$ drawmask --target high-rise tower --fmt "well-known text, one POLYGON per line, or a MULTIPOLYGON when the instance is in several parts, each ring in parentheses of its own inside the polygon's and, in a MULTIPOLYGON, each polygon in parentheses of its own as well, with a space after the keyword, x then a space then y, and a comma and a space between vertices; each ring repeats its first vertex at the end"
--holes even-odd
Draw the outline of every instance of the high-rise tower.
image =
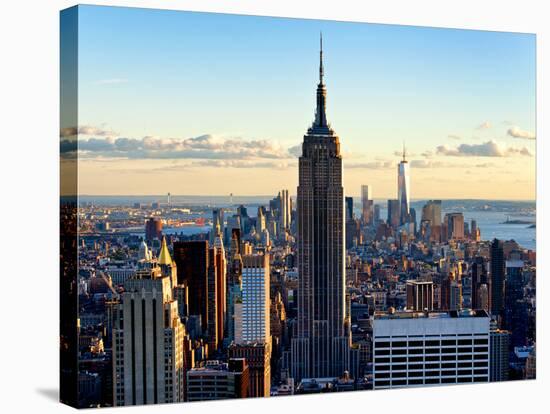
POLYGON ((297 382, 306 377, 334 377, 342 375, 349 367, 350 337, 345 308, 344 213, 344 199, 342 181, 342 161, 339 139, 327 122, 326 111, 326 89, 323 79, 324 74, 322 44, 321 38, 319 81, 317 88, 317 105, 314 122, 305 135, 299 160, 299 185, 297 189, 297 230, 298 278, 298 308, 296 332, 292 342, 292 358, 291 363, 292 375, 297 382))
POLYGON ((404 144, 403 147, 403 157, 401 161, 398 165, 398 193, 399 209, 400 225, 409 221, 410 197, 410 177, 409 164, 406 159, 406 152, 404 144))

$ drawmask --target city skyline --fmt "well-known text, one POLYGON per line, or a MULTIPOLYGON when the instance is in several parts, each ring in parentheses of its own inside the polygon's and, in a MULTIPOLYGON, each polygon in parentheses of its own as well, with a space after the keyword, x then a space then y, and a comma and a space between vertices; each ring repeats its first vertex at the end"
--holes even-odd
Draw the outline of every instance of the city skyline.
POLYGON ((311 123, 311 80, 316 71, 313 49, 320 30, 325 34, 325 69, 330 75, 331 96, 327 110, 334 127, 347 139, 342 146, 345 194, 357 195, 361 184, 373 184, 374 198, 391 198, 396 192, 394 169, 400 159, 401 145, 405 140, 411 165, 411 191, 415 198, 450 198, 532 200, 535 195, 535 37, 525 34, 260 17, 210 14, 83 6, 80 15, 79 185, 81 194, 149 195, 167 192, 202 195, 238 193, 236 182, 248 181, 242 195, 269 194, 281 187, 293 189, 297 187, 297 152, 304 125, 311 123), (103 42, 114 31, 119 34, 113 42, 103 42), (140 30, 146 15, 149 29, 145 33, 140 30), (215 32, 206 30, 213 25, 220 29, 215 32))
MULTIPOLYGON (((514 189, 512 177, 488 173, 495 164, 474 167, 486 171, 469 175, 470 167, 447 164, 443 157, 459 159, 502 158, 508 164, 533 158, 534 133, 511 126, 507 135, 526 144, 504 147, 498 143, 442 145, 415 153, 422 145, 434 145, 430 138, 407 144, 400 138, 399 163, 377 159, 379 151, 391 151, 396 142, 357 142, 357 122, 342 131, 329 120, 358 109, 337 93, 333 113, 328 110, 333 88, 321 31, 316 59, 317 77, 313 120, 300 126, 301 143, 291 145, 265 139, 204 135, 183 139, 157 137, 128 138, 103 126, 68 127, 61 131, 61 163, 80 166, 71 178, 61 172, 61 350, 62 401, 77 407, 119 406, 427 386, 536 379, 536 203, 491 202, 482 184, 487 180, 507 194, 514 189), (85 197, 86 188, 100 185, 107 192, 124 184, 117 192, 153 188, 163 198, 118 196, 96 204, 93 196, 85 197), (183 200, 172 194, 175 189, 196 187, 206 194, 222 186, 228 199, 213 200, 213 195, 183 200), (460 195, 482 190, 485 201, 441 202, 445 194, 460 195), (64 197, 64 183, 79 176, 76 197, 64 197), (364 171, 388 171, 392 186, 364 171), (289 191, 289 173, 298 179, 295 198, 289 191), (346 183, 362 193, 355 201, 344 189, 346 183), (410 199, 423 196, 428 185, 431 197, 422 205, 410 199), (271 195, 264 199, 243 196, 259 190, 271 195), (346 168, 359 174, 345 180, 346 168), (360 145, 368 156, 352 152, 360 145), (385 207, 373 201, 387 196, 385 207)), ((294 135, 293 122, 266 122, 261 115, 244 123, 242 110, 250 103, 239 95, 228 105, 226 93, 240 81, 228 75, 215 93, 219 100, 206 103, 212 117, 268 131, 287 128, 294 135)), ((108 113, 110 104, 100 105, 83 86, 81 119, 96 113, 108 113)), ((162 11, 148 11, 145 31, 157 30, 177 39, 176 19, 161 27, 154 25, 162 11)), ((208 52, 208 56, 220 53, 228 59, 219 61, 224 75, 246 70, 230 67, 232 43, 208 52)), ((66 19, 89 22, 89 10, 104 11, 102 7, 77 6, 65 12, 66 19)), ((132 36, 134 16, 118 27, 114 43, 132 36)), ((276 38, 245 51, 259 57, 280 41, 276 38)), ((206 108, 200 101, 187 103, 183 119, 206 108)), ((164 56, 170 56, 174 46, 151 37, 164 56)), ((122 77, 94 83, 97 88, 128 83, 122 77)), ((85 24, 77 37, 84 45, 91 40, 85 24)), ((209 88, 215 88, 217 68, 207 75, 209 88)), ((203 40, 200 20, 193 28, 194 39, 203 40)), ((147 103, 151 111, 181 108, 147 103)), ((268 88, 273 73, 257 75, 268 88)), ((224 42, 223 27, 217 26, 215 39, 224 42)), ((301 104, 285 108, 293 114, 302 113, 301 104)), ((490 131, 494 126, 486 121, 475 130, 490 131)), ((121 11, 109 8, 106 24, 121 11)), ((306 22, 274 19, 283 26, 306 22)), ((200 52, 198 44, 188 49, 190 57, 200 52)), ((284 74, 284 82, 292 84, 293 73, 284 74)), ((228 16, 208 15, 209 23, 228 16)), ((256 74, 258 59, 248 58, 256 74)), ((148 55, 147 45, 139 48, 141 57, 148 55)), ((337 71, 342 57, 331 59, 337 71)), ((509 170, 520 183, 520 171, 509 170)), ((148 96, 135 88, 143 103, 148 96)), ((164 123, 153 116, 141 120, 164 123)), ((130 109, 118 104, 119 115, 130 109)), ((233 32, 230 39, 246 41, 233 32)), ((443 106, 442 114, 455 115, 443 106)), ((240 17, 230 23, 239 28, 240 17)), ((400 67, 405 78, 412 74, 400 67)), ((380 104, 383 113, 391 107, 380 104)))

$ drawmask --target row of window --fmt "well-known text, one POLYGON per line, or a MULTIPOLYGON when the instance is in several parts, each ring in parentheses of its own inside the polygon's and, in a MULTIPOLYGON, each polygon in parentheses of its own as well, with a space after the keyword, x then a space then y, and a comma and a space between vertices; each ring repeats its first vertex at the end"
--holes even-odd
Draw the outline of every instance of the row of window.
POLYGON ((432 340, 427 340, 391 341, 375 341, 375 348, 394 348, 405 347, 442 346, 471 345, 473 340, 473 345, 488 345, 488 338, 478 338, 476 339, 454 339, 432 340))
POLYGON ((388 381, 390 380, 375 381, 375 388, 384 387, 395 386, 418 385, 425 385, 448 384, 464 383, 479 382, 488 382, 488 377, 476 377, 472 378, 470 377, 448 378, 432 378, 420 379, 398 380, 388 381))
MULTIPOLYGON (((472 362, 466 363, 441 363, 411 364, 407 365, 403 364, 395 365, 376 365, 375 368, 376 372, 387 371, 404 371, 408 370, 410 371, 427 369, 425 370, 434 369, 453 369, 457 368, 461 369, 466 368, 472 368, 472 362)), ((474 364, 474 368, 484 367, 488 364, 485 362, 477 362, 474 364)))
POLYGON ((475 348, 469 347, 463 347, 433 348, 415 348, 407 349, 403 348, 399 349, 375 349, 374 351, 375 355, 410 355, 433 354, 440 354, 463 353, 488 353, 488 346, 480 346, 475 348))
POLYGON ((375 376, 376 379, 383 378, 396 378, 419 377, 437 377, 454 376, 452 377, 461 376, 471 376, 488 375, 488 369, 487 368, 483 369, 476 369, 442 370, 417 371, 401 372, 376 372, 375 376))

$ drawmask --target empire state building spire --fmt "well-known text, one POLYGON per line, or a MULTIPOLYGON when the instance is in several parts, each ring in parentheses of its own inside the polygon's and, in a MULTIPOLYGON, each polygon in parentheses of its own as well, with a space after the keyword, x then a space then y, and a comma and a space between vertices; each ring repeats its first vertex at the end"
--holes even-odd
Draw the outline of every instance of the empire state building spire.
POLYGON ((319 77, 320 80, 319 83, 321 86, 323 83, 324 70, 323 65, 323 57, 322 38, 322 31, 320 34, 320 58, 319 77))
POLYGON ((322 38, 322 34, 320 34, 320 53, 319 76, 319 83, 317 87, 317 103, 315 116, 315 120, 310 130, 314 133, 321 134, 327 134, 331 135, 330 126, 327 121, 326 110, 326 97, 327 91, 324 82, 323 49, 322 38))

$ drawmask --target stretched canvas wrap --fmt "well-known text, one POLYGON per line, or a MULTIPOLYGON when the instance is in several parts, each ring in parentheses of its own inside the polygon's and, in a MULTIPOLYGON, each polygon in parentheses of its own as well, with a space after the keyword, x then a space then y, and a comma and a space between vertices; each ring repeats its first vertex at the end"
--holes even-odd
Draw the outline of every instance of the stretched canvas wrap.
POLYGON ((536 375, 536 230, 535 35, 529 34, 97 6, 77 6, 61 11, 61 117, 60 121, 61 213, 61 401, 76 407, 102 407, 446 385, 533 379, 536 375))

